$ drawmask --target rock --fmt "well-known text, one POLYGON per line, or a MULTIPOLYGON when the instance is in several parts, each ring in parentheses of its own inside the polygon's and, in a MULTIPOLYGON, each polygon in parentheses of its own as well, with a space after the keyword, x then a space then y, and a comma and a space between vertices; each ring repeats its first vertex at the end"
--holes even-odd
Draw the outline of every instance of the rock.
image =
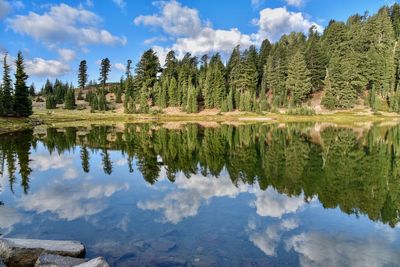
POLYGON ((87 261, 86 259, 69 257, 62 256, 51 254, 42 254, 38 259, 35 264, 35 267, 72 267, 83 263, 87 261))
POLYGON ((108 263, 107 263, 103 257, 99 257, 94 259, 93 259, 89 261, 75 266, 76 267, 109 267, 108 263))
POLYGON ((85 254, 85 249, 82 243, 75 241, 63 241, 45 240, 23 239, 4 238, 0 238, 0 259, 9 267, 19 266, 23 267, 28 266, 33 266, 41 254, 54 254, 62 256, 77 257, 83 257, 85 254))
POLYGON ((4 262, 0 260, 0 267, 7 267, 4 263, 4 262))

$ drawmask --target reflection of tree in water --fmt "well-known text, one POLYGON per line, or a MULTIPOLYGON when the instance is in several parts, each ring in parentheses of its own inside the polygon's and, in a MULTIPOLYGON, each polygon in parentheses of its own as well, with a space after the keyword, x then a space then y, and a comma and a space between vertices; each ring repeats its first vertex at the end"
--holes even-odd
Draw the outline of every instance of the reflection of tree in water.
MULTIPOLYGON (((79 129, 73 128, 59 129, 49 128, 46 135, 38 137, 52 154, 53 150, 59 153, 79 145, 83 172, 90 172, 90 154, 99 150, 102 156, 102 162, 104 173, 111 174, 113 169, 110 151, 119 151, 127 158, 129 171, 134 172, 134 162, 146 181, 152 184, 156 182, 163 167, 169 180, 174 182, 177 173, 181 172, 189 179, 194 172, 218 177, 225 170, 229 175, 233 184, 245 183, 252 184, 258 183, 263 190, 272 185, 278 192, 291 196, 298 196, 303 193, 306 201, 317 196, 325 208, 339 208, 344 212, 350 214, 367 214, 370 219, 387 223, 393 226, 399 221, 400 201, 400 173, 399 169, 400 127, 396 126, 391 128, 373 127, 361 135, 351 129, 329 127, 320 131, 317 138, 310 134, 310 126, 289 125, 283 128, 276 125, 250 125, 232 126, 224 125, 214 128, 205 128, 195 124, 190 124, 178 129, 168 129, 152 124, 128 124, 122 129, 109 126, 100 126, 79 129)), ((6 161, 11 185, 15 183, 15 162, 18 158, 23 180, 22 185, 27 191, 29 183, 28 151, 33 138, 15 136, 11 143, 9 138, 2 138, 1 146, 2 160, 6 161), (29 140, 24 143, 17 140, 29 140)))
POLYGON ((33 134, 32 130, 25 130, 27 131, 16 132, 18 133, 7 134, 0 136, 0 157, 1 175, 5 175, 5 164, 7 167, 7 175, 9 180, 10 190, 14 193, 14 186, 17 182, 16 174, 15 176, 17 164, 19 168, 20 180, 20 184, 23 189, 24 193, 27 194, 29 189, 29 177, 32 171, 29 166, 30 149, 33 144, 33 134))

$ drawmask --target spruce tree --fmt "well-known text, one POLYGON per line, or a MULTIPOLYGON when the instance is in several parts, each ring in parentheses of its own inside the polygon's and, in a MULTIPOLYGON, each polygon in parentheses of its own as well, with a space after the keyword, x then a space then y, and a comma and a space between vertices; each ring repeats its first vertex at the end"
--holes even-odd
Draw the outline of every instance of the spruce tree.
POLYGON ((70 110, 75 109, 76 105, 75 101, 75 97, 74 90, 72 89, 68 89, 65 97, 64 108, 70 110))
POLYGON ((197 96, 197 92, 196 88, 195 88, 191 85, 190 84, 188 91, 189 89, 188 95, 186 108, 186 112, 189 113, 197 113, 198 111, 197 96))
POLYGON ((57 104, 55 97, 52 95, 48 95, 47 97, 46 95, 46 100, 45 105, 46 109, 55 109, 57 104))
POLYGON ((311 74, 306 65, 304 54, 300 51, 297 51, 292 58, 289 63, 288 74, 286 85, 290 93, 292 98, 292 102, 294 105, 298 105, 307 98, 311 91, 311 85, 310 78, 311 74))
POLYGON ((108 79, 109 73, 111 69, 111 64, 109 59, 107 58, 105 58, 101 60, 100 73, 99 81, 104 89, 107 81, 108 79))
POLYGON ((12 82, 10 74, 10 67, 7 63, 7 53, 4 57, 3 66, 3 79, 1 97, 2 104, 1 102, 2 111, 2 115, 9 116, 13 115, 14 110, 13 103, 13 89, 12 82))
POLYGON ((82 60, 79 65, 78 76, 78 84, 82 91, 83 90, 84 90, 88 79, 87 70, 87 64, 86 60, 82 60))
POLYGON ((28 76, 25 72, 24 67, 24 62, 23 57, 21 52, 19 51, 17 55, 17 58, 15 62, 16 66, 15 83, 14 106, 14 111, 15 115, 22 117, 27 117, 32 114, 32 103, 29 97, 29 89, 26 83, 28 76))

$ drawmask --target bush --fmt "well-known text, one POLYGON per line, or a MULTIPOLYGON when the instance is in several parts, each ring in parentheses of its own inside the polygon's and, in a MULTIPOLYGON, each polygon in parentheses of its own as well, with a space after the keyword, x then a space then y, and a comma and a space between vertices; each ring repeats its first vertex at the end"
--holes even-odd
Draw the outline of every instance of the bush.
POLYGON ((309 107, 303 106, 301 107, 296 108, 292 109, 289 109, 286 114, 289 115, 296 115, 309 116, 316 115, 316 113, 315 109, 309 107))

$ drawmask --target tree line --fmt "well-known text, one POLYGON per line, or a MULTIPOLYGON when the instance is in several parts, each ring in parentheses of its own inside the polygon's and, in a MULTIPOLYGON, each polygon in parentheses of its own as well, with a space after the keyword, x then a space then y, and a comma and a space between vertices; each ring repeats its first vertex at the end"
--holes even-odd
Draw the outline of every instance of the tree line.
MULTIPOLYGON (((132 61, 128 59, 125 75, 113 90, 119 103, 124 102, 125 113, 148 112, 152 105, 160 108, 179 107, 188 112, 197 112, 201 108, 217 108, 224 112, 236 110, 259 112, 274 110, 281 107, 292 108, 307 105, 314 94, 320 92, 322 96, 322 105, 329 109, 345 109, 354 107, 359 99, 375 111, 379 110, 400 112, 400 45, 398 41, 400 34, 400 4, 395 4, 389 7, 383 7, 375 14, 354 15, 348 18, 347 22, 331 21, 321 35, 314 26, 310 28, 308 35, 298 32, 283 35, 279 41, 273 43, 265 39, 258 50, 254 45, 242 51, 238 45, 233 50, 225 65, 220 54, 204 55, 200 59, 188 53, 178 60, 174 51, 168 52, 164 66, 160 66, 159 58, 154 50, 150 49, 144 52, 132 75, 132 61)), ((102 89, 91 93, 87 99, 93 109, 107 109, 107 104, 102 96, 108 91, 102 89)), ((103 86, 107 80, 111 62, 106 57, 101 63, 99 83, 103 86)), ((79 86, 82 91, 87 84, 86 61, 82 61, 79 68, 79 86)))

